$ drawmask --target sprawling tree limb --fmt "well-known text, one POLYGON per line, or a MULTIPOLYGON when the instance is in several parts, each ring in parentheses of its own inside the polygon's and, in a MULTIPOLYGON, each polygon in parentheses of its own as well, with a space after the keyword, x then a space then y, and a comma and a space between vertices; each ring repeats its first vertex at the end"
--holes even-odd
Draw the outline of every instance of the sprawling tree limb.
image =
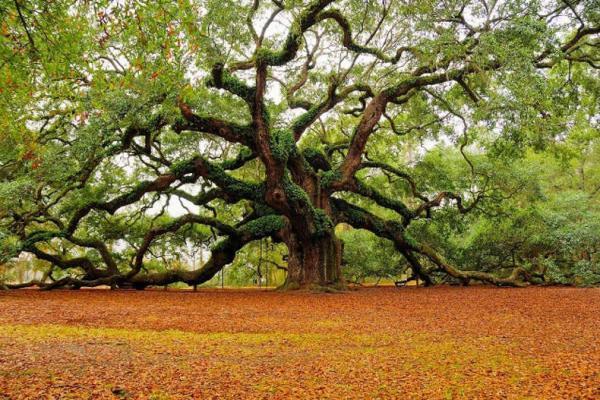
POLYGON ((182 226, 193 223, 206 225, 216 228, 222 233, 231 236, 237 236, 237 231, 232 227, 223 223, 216 219, 192 214, 187 214, 172 221, 168 224, 160 227, 149 230, 144 237, 144 239, 136 254, 133 267, 126 277, 126 278, 130 278, 138 274, 143 266, 143 260, 153 241, 158 237, 167 233, 179 230, 182 226))
POLYGON ((387 221, 375 216, 364 209, 354 205, 342 199, 334 198, 333 202, 335 210, 335 218, 338 223, 344 222, 356 228, 370 231, 376 235, 387 239, 393 242, 397 250, 405 257, 414 273, 419 278, 428 284, 432 284, 432 280, 425 272, 417 258, 416 258, 403 237, 404 226, 394 221, 387 221))
POLYGON ((262 202, 260 187, 243 182, 228 175, 221 166, 209 162, 202 157, 198 156, 188 161, 175 165, 170 173, 162 175, 151 181, 143 181, 130 191, 107 202, 91 202, 82 207, 75 212, 64 230, 58 231, 35 231, 24 237, 23 249, 28 250, 36 243, 58 237, 69 237, 74 233, 82 219, 93 210, 104 211, 112 215, 119 209, 137 201, 148 192, 163 192, 168 190, 174 182, 189 174, 205 177, 227 192, 234 198, 246 198, 262 202))
POLYGON ((292 28, 288 32, 286 39, 281 50, 275 51, 262 48, 257 56, 261 61, 271 66, 280 66, 285 64, 293 59, 300 48, 302 40, 302 34, 317 22, 317 14, 334 1, 332 0, 314 0, 304 9, 292 24, 292 28))
POLYGON ((416 214, 411 211, 402 201, 384 195, 377 190, 365 184, 358 179, 355 179, 350 182, 346 186, 348 190, 370 199, 380 206, 393 210, 402 216, 406 225, 408 225, 409 221, 414 218, 416 214))
POLYGON ((374 56, 383 61, 395 64, 399 61, 404 53, 413 51, 412 47, 402 46, 397 49, 395 56, 389 56, 379 49, 374 47, 363 46, 355 42, 352 33, 350 25, 348 21, 339 10, 329 9, 318 14, 316 18, 317 22, 323 21, 329 19, 333 20, 338 24, 342 31, 342 43, 344 47, 353 52, 367 54, 374 56))
POLYGON ((432 207, 436 207, 440 205, 443 201, 447 199, 454 200, 459 211, 464 214, 470 211, 476 207, 483 197, 482 193, 480 191, 474 199, 469 205, 464 206, 462 197, 455 193, 447 191, 443 191, 438 193, 434 198, 423 203, 413 212, 417 215, 421 214, 424 211, 428 212, 432 207))
POLYGON ((422 279, 427 281, 422 270, 418 271, 418 262, 414 264, 413 253, 423 255, 445 273, 466 283, 470 280, 475 280, 499 285, 512 286, 524 286, 531 278, 531 273, 520 267, 515 268, 508 277, 502 278, 490 273, 475 271, 469 271, 461 270, 451 265, 438 254, 429 246, 418 243, 405 232, 404 227, 392 221, 384 220, 365 210, 338 198, 334 199, 337 221, 347 223, 357 228, 365 229, 390 240, 395 244, 398 250, 404 254, 416 274, 420 274, 422 279))
POLYGON ((185 119, 186 123, 182 123, 175 126, 174 130, 179 131, 188 130, 209 133, 220 137, 231 142, 243 144, 250 147, 252 146, 252 130, 251 126, 244 126, 231 123, 216 118, 206 117, 202 117, 194 113, 186 103, 180 101, 179 106, 182 114, 185 119))
POLYGON ((84 286, 115 285, 126 287, 131 286, 140 289, 147 286, 162 285, 178 282, 183 282, 192 285, 200 284, 209 280, 226 265, 232 262, 237 252, 249 242, 277 234, 287 224, 281 216, 271 215, 258 218, 236 228, 226 225, 215 219, 196 215, 184 215, 168 224, 151 230, 147 233, 141 246, 136 255, 134 267, 127 274, 117 274, 99 273, 86 258, 65 259, 42 252, 34 249, 34 254, 40 258, 48 261, 62 269, 82 267, 91 273, 82 279, 67 277, 51 283, 36 281, 20 284, 6 284, 8 288, 20 288, 36 286, 46 289, 67 286, 80 287, 84 286), (171 232, 175 232, 185 225, 194 223, 213 226, 228 236, 213 247, 211 257, 201 268, 191 271, 181 270, 141 273, 143 259, 151 244, 157 237, 171 232))
POLYGON ((460 280, 466 284, 471 280, 475 280, 490 283, 501 286, 526 286, 528 281, 532 280, 532 276, 530 272, 521 267, 514 268, 509 276, 502 278, 490 273, 475 271, 469 271, 461 270, 449 264, 443 257, 438 254, 430 247, 425 244, 410 243, 411 250, 420 254, 426 257, 443 271, 449 275, 460 280))
POLYGON ((371 88, 366 85, 358 84, 348 86, 337 92, 337 83, 334 81, 329 85, 327 98, 319 104, 313 105, 302 115, 292 122, 292 129, 295 141, 299 140, 305 130, 310 126, 322 115, 333 108, 337 104, 341 102, 354 92, 363 92, 367 97, 372 96, 373 93, 371 88))
POLYGON ((415 180, 407 173, 384 163, 373 161, 363 161, 358 169, 367 168, 377 168, 391 173, 397 176, 406 181, 409 185, 411 190, 411 194, 415 197, 427 203, 429 200, 425 195, 421 193, 417 190, 417 186, 415 180))

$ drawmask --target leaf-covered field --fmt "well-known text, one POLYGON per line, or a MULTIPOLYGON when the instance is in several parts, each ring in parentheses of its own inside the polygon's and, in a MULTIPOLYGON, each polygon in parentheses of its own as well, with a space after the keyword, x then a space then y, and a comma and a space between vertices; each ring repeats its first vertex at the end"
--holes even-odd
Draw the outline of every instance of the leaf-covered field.
POLYGON ((99 399, 132 398, 169 399, 317 398, 354 399, 401 398, 448 399, 456 398, 563 399, 600 399, 600 289, 537 288, 517 289, 440 287, 435 289, 409 288, 364 289, 340 294, 283 293, 258 291, 138 292, 93 290, 44 292, 29 290, 0 293, 0 399, 99 399))

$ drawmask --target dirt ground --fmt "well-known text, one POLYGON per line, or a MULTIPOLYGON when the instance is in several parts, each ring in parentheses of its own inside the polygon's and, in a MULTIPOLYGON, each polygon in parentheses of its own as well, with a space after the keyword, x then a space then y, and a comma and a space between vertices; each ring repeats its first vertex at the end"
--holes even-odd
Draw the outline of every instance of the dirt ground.
POLYGON ((253 290, 202 290, 197 292, 129 291, 86 290, 42 292, 34 290, 0 292, 0 399, 238 399, 421 399, 479 398, 483 399, 600 399, 600 289, 544 288, 517 289, 440 287, 436 288, 374 288, 335 294, 284 293, 253 290))

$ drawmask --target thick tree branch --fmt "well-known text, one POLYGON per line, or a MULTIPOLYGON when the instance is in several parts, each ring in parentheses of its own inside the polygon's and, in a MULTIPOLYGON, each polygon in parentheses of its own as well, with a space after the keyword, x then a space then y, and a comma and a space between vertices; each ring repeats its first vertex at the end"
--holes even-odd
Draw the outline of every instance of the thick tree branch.
POLYGON ((479 271, 469 271, 461 270, 451 265, 432 249, 428 246, 417 242, 406 233, 403 226, 395 222, 384 220, 361 208, 351 204, 343 200, 335 198, 334 201, 337 222, 345 222, 357 228, 367 229, 377 235, 388 239, 394 242, 396 248, 408 254, 415 253, 425 256, 440 269, 449 275, 466 283, 470 280, 476 280, 504 286, 523 286, 532 278, 530 273, 521 267, 516 267, 508 277, 499 277, 493 274, 479 271))
POLYGON ((379 49, 378 48, 365 46, 359 44, 354 41, 350 24, 346 18, 342 14, 339 10, 330 9, 319 13, 316 20, 318 22, 330 19, 334 20, 340 27, 342 31, 342 43, 344 47, 351 51, 363 54, 369 54, 381 60, 389 63, 396 64, 405 52, 413 52, 412 48, 404 46, 398 48, 394 56, 389 56, 379 49))
POLYGON ((204 132, 212 134, 222 138, 230 142, 243 144, 249 147, 253 146, 252 136, 253 132, 252 127, 248 125, 240 125, 224 121, 216 118, 200 116, 194 113, 186 103, 179 101, 179 107, 185 121, 174 126, 174 131, 179 132, 186 130, 191 131, 204 132))

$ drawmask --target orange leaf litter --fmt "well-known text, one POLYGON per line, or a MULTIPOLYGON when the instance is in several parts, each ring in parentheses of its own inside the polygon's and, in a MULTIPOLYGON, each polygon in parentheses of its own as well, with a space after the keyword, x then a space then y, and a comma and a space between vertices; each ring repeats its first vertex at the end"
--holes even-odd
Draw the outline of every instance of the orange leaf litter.
POLYGON ((41 292, 34 290, 0 292, 0 399, 412 399, 600 399, 600 289, 545 288, 505 289, 485 287, 440 287, 436 288, 370 288, 338 294, 283 293, 253 290, 149 291, 144 292, 95 290, 41 292))

